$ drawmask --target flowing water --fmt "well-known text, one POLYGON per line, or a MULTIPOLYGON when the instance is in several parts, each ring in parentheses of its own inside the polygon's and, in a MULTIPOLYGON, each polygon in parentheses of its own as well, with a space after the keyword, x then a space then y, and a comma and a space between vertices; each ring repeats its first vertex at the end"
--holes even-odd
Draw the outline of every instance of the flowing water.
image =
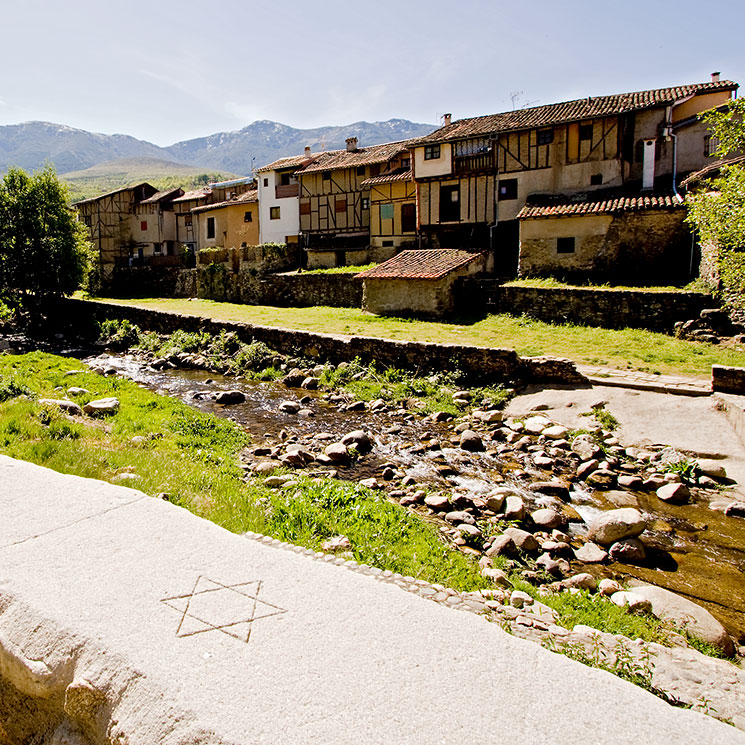
MULTIPOLYGON (((350 430, 365 429, 376 443, 373 452, 338 473, 340 477, 356 480, 373 476, 378 477, 386 464, 443 493, 487 494, 497 484, 508 485, 534 505, 562 507, 556 498, 533 495, 528 489, 531 480, 546 481, 547 472, 536 469, 527 476, 514 477, 525 465, 484 453, 467 453, 454 446, 452 425, 434 423, 401 411, 401 416, 341 410, 317 391, 288 389, 282 383, 241 380, 203 371, 176 369, 155 371, 130 355, 101 355, 87 361, 115 369, 118 373, 162 394, 177 397, 195 408, 235 421, 248 431, 256 443, 278 444, 288 438, 317 438, 318 442, 337 441, 350 430), (239 388, 247 398, 244 404, 225 406, 215 403, 209 394, 239 388), (313 416, 304 417, 280 411, 280 402, 308 396, 303 406, 313 412, 313 416)), ((665 504, 652 493, 590 491, 576 485, 571 494, 571 505, 586 522, 604 510, 632 505, 649 515, 651 524, 644 538, 649 560, 642 566, 619 564, 587 567, 593 574, 623 579, 631 577, 667 588, 703 604, 737 637, 745 639, 745 520, 726 517, 703 502, 679 506, 665 504)), ((569 533, 582 534, 586 530, 584 523, 572 522, 569 533)))

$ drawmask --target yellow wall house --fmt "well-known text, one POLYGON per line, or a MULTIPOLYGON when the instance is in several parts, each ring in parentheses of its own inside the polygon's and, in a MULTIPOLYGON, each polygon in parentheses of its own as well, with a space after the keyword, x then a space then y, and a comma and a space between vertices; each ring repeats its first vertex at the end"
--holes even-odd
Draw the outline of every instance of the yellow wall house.
POLYGON ((259 219, 258 190, 252 189, 224 201, 195 208, 192 212, 199 250, 216 247, 235 248, 259 244, 259 219))
POLYGON ((390 173, 367 179, 361 185, 370 189, 370 243, 372 247, 382 249, 391 248, 389 259, 399 248, 410 248, 415 246, 417 225, 416 202, 416 187, 413 181, 411 169, 407 167, 401 167, 390 173))

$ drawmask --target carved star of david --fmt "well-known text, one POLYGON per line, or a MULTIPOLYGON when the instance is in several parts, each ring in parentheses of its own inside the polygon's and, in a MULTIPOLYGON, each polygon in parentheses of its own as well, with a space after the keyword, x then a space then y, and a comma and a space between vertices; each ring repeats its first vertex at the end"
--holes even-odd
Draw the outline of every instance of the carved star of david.
POLYGON ((184 637, 214 631, 218 631, 246 643, 249 641, 253 622, 258 620, 282 614, 288 611, 258 597, 262 587, 262 580, 227 585, 200 575, 190 593, 160 599, 162 603, 182 614, 175 636, 184 637))

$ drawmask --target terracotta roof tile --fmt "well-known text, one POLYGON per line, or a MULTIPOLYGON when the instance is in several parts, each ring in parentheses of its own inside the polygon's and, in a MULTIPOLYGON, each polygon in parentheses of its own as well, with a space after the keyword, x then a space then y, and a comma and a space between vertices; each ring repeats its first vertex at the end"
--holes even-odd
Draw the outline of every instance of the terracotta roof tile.
POLYGON ((181 196, 173 200, 174 203, 180 203, 197 200, 204 199, 210 194, 210 190, 206 189, 199 189, 197 190, 187 191, 181 196))
POLYGON ((191 210, 192 213, 199 213, 209 211, 215 209, 219 209, 235 205, 239 205, 249 203, 258 202, 258 191, 254 189, 245 192, 229 200, 197 207, 191 210))
POLYGON ((358 149, 353 151, 341 150, 329 152, 310 165, 298 172, 302 174, 313 172, 355 167, 386 162, 401 152, 407 151, 412 140, 399 141, 401 142, 387 143, 358 149))
POLYGON ((285 169, 295 167, 299 167, 307 165, 324 153, 312 153, 309 158, 306 154, 296 156, 292 156, 281 158, 268 164, 256 169, 257 173, 274 170, 285 169))
POLYGON ((517 215, 517 219, 527 219, 596 214, 612 214, 635 211, 661 209, 676 209, 684 207, 683 201, 671 194, 659 195, 609 195, 593 197, 586 194, 584 198, 568 197, 531 197, 517 215))
POLYGON ((108 197, 131 190, 134 190, 143 187, 155 188, 146 182, 141 182, 141 183, 118 188, 102 194, 100 195, 77 201, 71 204, 74 206, 84 204, 92 203, 104 198, 108 197))
POLYGON ((355 275, 364 279, 429 279, 434 280, 444 277, 450 272, 479 258, 482 254, 452 249, 419 249, 415 250, 404 250, 384 263, 355 275))
POLYGON ((182 188, 177 187, 171 189, 159 191, 154 194, 150 197, 140 202, 140 204, 147 204, 156 203, 172 195, 176 194, 176 198, 181 196, 183 192, 182 188))
POLYGON ((697 182, 711 177, 715 177, 719 175, 722 169, 729 166, 741 164, 745 165, 745 154, 727 159, 717 161, 693 173, 681 182, 680 186, 687 187, 697 182))
POLYGON ((407 170, 386 174, 367 179, 359 184, 362 186, 369 186, 393 182, 406 181, 412 181, 412 173, 411 169, 407 169, 407 170))
POLYGON ((696 94, 737 89, 738 84, 731 81, 720 81, 596 97, 589 97, 581 99, 454 121, 431 134, 416 140, 412 144, 420 145, 432 142, 439 142, 490 134, 498 132, 533 128, 623 113, 658 106, 668 105, 696 94))

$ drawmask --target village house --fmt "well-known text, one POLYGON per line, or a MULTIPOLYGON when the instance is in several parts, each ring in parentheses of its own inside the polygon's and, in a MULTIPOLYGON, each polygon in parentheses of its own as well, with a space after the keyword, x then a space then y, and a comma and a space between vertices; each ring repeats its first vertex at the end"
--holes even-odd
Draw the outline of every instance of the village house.
POLYGON ((303 155, 283 158, 257 169, 260 236, 260 243, 283 243, 288 245, 297 244, 300 236, 299 199, 299 184, 297 171, 311 164, 319 155, 312 155, 310 147, 306 147, 303 155))
POLYGON ((346 149, 322 153, 309 165, 296 172, 300 185, 299 209, 301 233, 309 267, 338 266, 384 260, 395 253, 395 245, 371 247, 370 187, 364 184, 368 179, 406 169, 409 165, 408 141, 389 143, 362 148, 358 147, 357 138, 347 139, 346 149))
POLYGON ((236 248, 257 245, 259 241, 259 219, 258 190, 251 189, 221 201, 194 208, 191 212, 195 222, 194 229, 197 240, 198 251, 213 247, 236 248))
POLYGON ((176 240, 179 245, 186 248, 191 254, 195 254, 197 250, 197 238, 191 210, 207 203, 211 196, 211 192, 207 186, 201 189, 188 191, 172 200, 172 204, 176 223, 176 240))
MULTIPOLYGON (((647 229, 656 232, 663 243, 666 230, 673 234, 668 253, 684 250, 681 232, 685 212, 677 208, 677 186, 685 175, 702 167, 713 150, 706 124, 700 121, 697 114, 725 104, 739 86, 732 81, 721 81, 717 72, 705 83, 582 99, 455 121, 447 114, 443 128, 412 143, 413 176, 418 190, 417 212, 420 244, 424 247, 451 247, 493 251, 497 275, 578 271, 588 274, 638 270, 647 256, 637 242, 648 239, 647 229), (661 198, 651 201, 640 198, 649 194, 661 198), (524 209, 531 199, 534 209, 524 209)), ((661 244, 649 254, 658 258, 661 244)))
POLYGON ((370 189, 370 245, 384 255, 386 249, 390 249, 394 252, 403 248, 412 248, 416 246, 417 224, 416 199, 416 186, 413 180, 409 158, 401 158, 402 165, 390 172, 365 180, 361 185, 370 189))
MULTIPOLYGON (((177 188, 157 192, 151 196, 134 204, 132 223, 132 244, 130 248, 130 258, 134 261, 152 257, 156 258, 173 257, 178 261, 179 253, 177 239, 176 216, 171 202, 184 194, 183 189, 177 188)), ((169 263, 167 258, 160 263, 169 263)))
POLYGON ((137 185, 121 188, 99 196, 79 201, 71 205, 77 210, 79 218, 88 229, 90 238, 97 253, 100 273, 104 282, 110 278, 116 266, 128 265, 134 242, 133 233, 133 220, 136 205, 156 194, 158 189, 147 183, 142 183, 137 185))

